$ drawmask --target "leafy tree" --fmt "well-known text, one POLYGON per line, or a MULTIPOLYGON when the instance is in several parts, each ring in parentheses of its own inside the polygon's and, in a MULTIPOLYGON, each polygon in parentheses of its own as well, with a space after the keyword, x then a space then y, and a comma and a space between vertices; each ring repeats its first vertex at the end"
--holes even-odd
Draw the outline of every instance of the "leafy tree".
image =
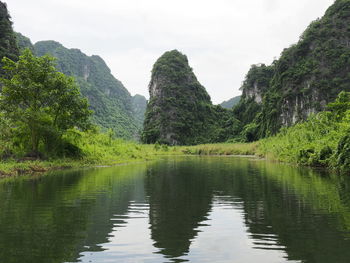
POLYGON ((54 58, 49 56, 35 57, 29 49, 25 49, 17 63, 5 57, 2 61, 5 77, 0 79, 2 85, 2 91, 0 95, 0 110, 7 119, 11 121, 13 126, 18 128, 21 132, 22 136, 27 136, 30 142, 30 150, 32 154, 38 155, 40 141, 47 147, 51 146, 55 140, 61 138, 64 132, 69 129, 75 127, 82 129, 87 129, 90 124, 89 118, 92 112, 88 108, 87 100, 82 97, 78 88, 73 78, 65 76, 64 74, 57 71, 54 65, 54 58))
POLYGON ((346 112, 346 111, 350 110, 350 92, 348 92, 342 91, 334 102, 330 103, 327 105, 327 109, 331 111, 332 112, 334 117, 336 120, 340 120, 345 116, 346 112))

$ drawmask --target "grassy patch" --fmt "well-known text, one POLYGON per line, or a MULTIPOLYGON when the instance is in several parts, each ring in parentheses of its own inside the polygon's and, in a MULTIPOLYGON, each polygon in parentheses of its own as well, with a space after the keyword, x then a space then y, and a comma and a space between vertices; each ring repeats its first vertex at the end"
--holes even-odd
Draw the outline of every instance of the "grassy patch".
POLYGON ((258 141, 253 143, 229 143, 207 144, 199 145, 195 146, 181 147, 181 152, 185 154, 202 155, 255 155, 257 152, 258 141))
MULTIPOLYGON (((160 157, 158 156, 181 154, 178 147, 171 147, 160 145, 145 145, 134 142, 111 138, 108 134, 100 133, 92 133, 74 131, 74 135, 70 134, 66 139, 79 150, 79 156, 72 158, 66 157, 48 158, 47 160, 19 161, 24 158, 18 158, 8 159, 0 161, 0 177, 13 176, 27 174, 42 173, 49 170, 64 168, 69 168, 88 167, 100 165, 106 165, 108 166, 120 164, 151 160, 160 157)), ((67 152, 67 156, 69 156, 70 152, 67 152)))

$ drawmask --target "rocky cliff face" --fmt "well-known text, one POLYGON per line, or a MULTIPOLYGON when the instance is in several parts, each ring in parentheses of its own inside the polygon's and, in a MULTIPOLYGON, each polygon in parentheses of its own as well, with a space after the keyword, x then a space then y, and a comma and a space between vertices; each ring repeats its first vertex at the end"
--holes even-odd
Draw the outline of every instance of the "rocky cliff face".
POLYGON ((350 91, 350 77, 349 73, 350 67, 350 31, 349 27, 350 19, 350 0, 337 0, 326 12, 322 18, 313 22, 302 35, 298 43, 282 51, 281 57, 270 66, 266 66, 262 64, 253 66, 247 75, 242 88, 243 95, 241 101, 235 110, 236 117, 247 124, 254 122, 256 126, 256 133, 258 138, 274 134, 283 126, 288 126, 306 119, 310 114, 318 112, 324 109, 327 103, 334 100, 341 90, 350 91))
POLYGON ((147 108, 143 134, 142 138, 145 143, 153 143, 158 142, 173 145, 181 145, 201 143, 215 141, 217 129, 221 124, 220 121, 228 114, 225 110, 219 106, 215 107, 212 104, 209 96, 204 87, 199 83, 190 66, 189 66, 187 57, 178 51, 174 50, 166 53, 159 58, 153 67, 151 80, 149 86, 150 99, 147 108))

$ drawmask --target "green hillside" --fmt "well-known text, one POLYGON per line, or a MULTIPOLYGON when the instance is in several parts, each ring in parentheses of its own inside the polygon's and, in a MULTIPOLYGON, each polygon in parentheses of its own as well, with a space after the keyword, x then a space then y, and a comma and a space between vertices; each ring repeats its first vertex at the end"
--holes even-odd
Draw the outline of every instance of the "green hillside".
POLYGON ((57 58, 57 66, 60 71, 67 75, 74 76, 78 82, 81 89, 82 94, 88 98, 91 108, 95 113, 93 117, 94 122, 105 129, 110 128, 114 130, 116 136, 130 139, 136 137, 141 128, 134 119, 132 105, 132 100, 130 94, 120 81, 115 78, 111 73, 108 67, 101 57, 95 55, 91 56, 86 55, 77 49, 68 49, 59 43, 54 41, 40 41, 35 44, 34 48, 37 55, 41 56, 45 54, 50 54, 57 58))
POLYGON ((16 32, 17 42, 20 49, 29 48, 39 56, 49 54, 57 58, 57 66, 58 70, 69 76, 74 76, 80 86, 82 94, 88 98, 91 108, 94 112, 93 119, 94 123, 98 125, 104 130, 111 128, 117 137, 121 137, 127 139, 135 139, 139 138, 143 123, 146 104, 146 99, 140 95, 136 95, 136 99, 132 97, 123 84, 112 75, 110 70, 101 57, 95 55, 91 56, 86 55, 78 49, 70 49, 66 48, 61 44, 55 41, 39 41, 33 45, 28 37, 16 32))
POLYGON ((241 96, 238 96, 234 97, 228 100, 223 102, 220 104, 219 105, 224 108, 228 109, 232 109, 233 107, 234 106, 238 104, 241 98, 241 96))

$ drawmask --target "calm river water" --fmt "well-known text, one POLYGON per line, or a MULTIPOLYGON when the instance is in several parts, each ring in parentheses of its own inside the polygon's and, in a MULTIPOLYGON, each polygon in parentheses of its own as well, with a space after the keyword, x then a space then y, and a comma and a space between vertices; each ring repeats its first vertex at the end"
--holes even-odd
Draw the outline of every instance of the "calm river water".
POLYGON ((144 262, 155 263, 159 262, 264 263, 296 262, 335 263, 350 262, 350 178, 251 159, 230 157, 173 157, 153 162, 78 171, 62 171, 35 178, 4 179, 0 181, 0 262, 5 263, 122 262, 144 262))

